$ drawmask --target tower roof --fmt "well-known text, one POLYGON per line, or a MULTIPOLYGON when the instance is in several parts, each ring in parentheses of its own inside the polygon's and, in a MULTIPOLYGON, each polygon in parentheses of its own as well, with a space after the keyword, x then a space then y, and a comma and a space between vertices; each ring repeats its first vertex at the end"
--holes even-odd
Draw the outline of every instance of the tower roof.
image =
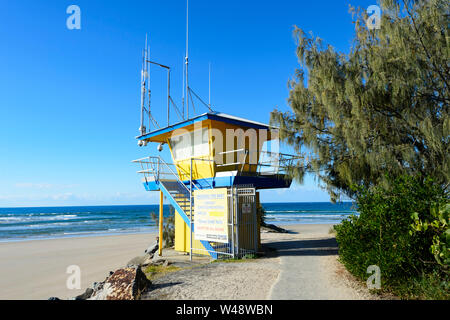
POLYGON ((221 122, 229 123, 235 125, 247 128, 260 129, 267 129, 265 130, 275 129, 275 128, 266 124, 242 118, 219 112, 209 112, 197 116, 193 118, 179 122, 175 124, 162 128, 157 129, 153 131, 137 137, 138 140, 146 140, 156 136, 170 132, 174 130, 182 128, 204 120, 213 120, 221 122))

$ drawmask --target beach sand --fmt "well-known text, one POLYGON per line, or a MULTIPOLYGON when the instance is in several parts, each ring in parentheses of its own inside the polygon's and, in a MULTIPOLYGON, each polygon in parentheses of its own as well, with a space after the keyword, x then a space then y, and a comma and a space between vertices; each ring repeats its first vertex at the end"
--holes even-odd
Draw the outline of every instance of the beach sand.
POLYGON ((98 236, 74 238, 69 238, 0 243, 0 300, 7 300, 45 300, 51 297, 57 297, 63 299, 72 298, 84 292, 84 290, 94 282, 103 281, 110 272, 126 265, 128 261, 137 256, 142 256, 146 248, 155 241, 156 234, 132 234, 130 235, 98 236), (71 274, 66 273, 67 268, 72 265, 80 266, 81 276, 81 290, 67 289, 66 282, 71 274))

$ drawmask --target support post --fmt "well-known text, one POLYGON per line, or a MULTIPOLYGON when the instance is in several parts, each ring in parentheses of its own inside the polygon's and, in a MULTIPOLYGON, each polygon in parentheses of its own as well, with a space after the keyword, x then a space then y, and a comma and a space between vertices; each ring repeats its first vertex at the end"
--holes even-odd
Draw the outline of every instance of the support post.
POLYGON ((230 189, 231 201, 230 209, 231 215, 231 238, 232 254, 233 260, 235 257, 235 221, 234 216, 235 212, 234 201, 235 201, 234 196, 233 187, 232 185, 230 189))
POLYGON ((193 229, 192 231, 193 226, 192 219, 193 219, 192 210, 192 168, 193 160, 191 156, 190 163, 190 199, 189 197, 190 203, 190 244, 190 261, 192 261, 192 255, 193 249, 192 251, 193 241, 193 234, 192 236, 193 229))
POLYGON ((234 203, 236 218, 235 222, 236 224, 236 250, 235 255, 236 253, 238 258, 239 258, 241 252, 239 242, 239 228, 241 227, 240 220, 239 200, 239 195, 238 190, 235 186, 233 189, 234 191, 235 199, 234 203))
POLYGON ((163 193, 164 192, 160 191, 160 195, 159 214, 159 255, 162 256, 163 240, 163 196, 164 198, 163 193))

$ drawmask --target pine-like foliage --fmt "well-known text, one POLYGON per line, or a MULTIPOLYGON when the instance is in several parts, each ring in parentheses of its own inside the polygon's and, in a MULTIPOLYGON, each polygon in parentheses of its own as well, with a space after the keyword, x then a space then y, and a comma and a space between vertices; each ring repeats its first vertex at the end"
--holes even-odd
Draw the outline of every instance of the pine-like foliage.
POLYGON ((343 194, 353 197, 352 185, 369 187, 375 184, 387 183, 386 174, 392 177, 403 174, 429 176, 446 188, 449 178, 449 93, 450 71, 449 61, 450 41, 448 30, 449 22, 449 6, 447 0, 411 1, 382 0, 380 4, 382 11, 381 28, 370 30, 366 24, 367 16, 365 12, 351 8, 354 15, 355 35, 353 46, 348 54, 338 53, 330 46, 325 46, 320 39, 296 27, 294 33, 298 44, 297 51, 300 67, 296 72, 295 79, 289 82, 290 92, 289 102, 292 112, 272 111, 271 122, 279 127, 281 140, 293 146, 305 161, 293 168, 293 175, 301 181, 305 172, 314 171, 323 183, 334 201, 343 194))

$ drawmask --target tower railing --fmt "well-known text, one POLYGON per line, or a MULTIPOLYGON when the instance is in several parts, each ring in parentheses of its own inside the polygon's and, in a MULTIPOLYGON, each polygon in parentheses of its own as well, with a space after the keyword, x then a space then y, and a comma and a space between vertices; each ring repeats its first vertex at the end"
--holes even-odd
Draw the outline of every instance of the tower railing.
MULTIPOLYGON (((191 193, 195 189, 201 189, 193 182, 200 179, 193 179, 193 169, 194 161, 204 161, 213 162, 216 167, 234 166, 239 172, 243 172, 247 165, 251 171, 252 166, 256 166, 256 173, 263 175, 269 175, 286 174, 289 168, 295 167, 295 161, 298 161, 301 157, 283 153, 279 153, 267 151, 255 151, 241 148, 240 149, 222 152, 216 154, 222 156, 232 154, 236 154, 236 161, 234 155, 232 161, 223 163, 209 159, 190 158, 190 172, 182 172, 182 175, 189 177, 189 186, 181 180, 178 171, 183 169, 174 164, 166 162, 159 156, 150 156, 132 161, 141 165, 141 169, 138 173, 143 174, 146 182, 153 181, 157 182, 161 180, 175 180, 179 182, 183 185, 187 192, 191 193), (253 153, 258 153, 259 157, 257 163, 251 163, 253 153)), ((208 188, 212 188, 212 185, 204 178, 199 180, 205 180, 208 188)))
MULTIPOLYGON (((212 162, 214 161, 209 159, 191 158, 190 161, 190 172, 184 171, 179 165, 178 168, 175 164, 164 161, 161 157, 157 156, 151 156, 143 158, 132 161, 134 163, 139 163, 142 169, 136 172, 143 175, 146 182, 152 181, 169 180, 174 180, 178 181, 183 184, 188 192, 191 188, 194 189, 201 189, 193 182, 199 178, 193 180, 193 174, 192 170, 194 161, 201 161, 212 162), (189 177, 189 182, 190 186, 188 186, 182 181, 178 172, 183 170, 182 175, 189 177)), ((212 188, 212 185, 206 181, 208 188, 212 188)))
POLYGON ((226 156, 230 154, 236 154, 236 160, 234 160, 235 156, 233 156, 233 161, 216 164, 217 167, 235 166, 239 172, 243 172, 246 165, 249 166, 249 172, 252 166, 256 166, 256 171, 258 174, 265 175, 286 174, 289 168, 293 168, 296 160, 302 159, 298 156, 282 153, 266 151, 258 151, 241 148, 241 149, 227 151, 218 153, 219 156, 226 156), (257 162, 253 163, 251 162, 256 153, 259 158, 257 162))

